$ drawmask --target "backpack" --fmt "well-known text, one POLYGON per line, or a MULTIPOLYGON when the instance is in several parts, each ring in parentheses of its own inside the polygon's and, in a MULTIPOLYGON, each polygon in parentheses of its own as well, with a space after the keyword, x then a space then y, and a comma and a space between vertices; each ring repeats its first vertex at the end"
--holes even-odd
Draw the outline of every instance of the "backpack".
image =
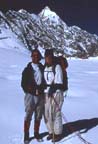
POLYGON ((63 91, 69 90, 68 89, 68 80, 66 68, 68 67, 68 64, 67 59, 61 56, 59 57, 54 57, 54 64, 53 71, 55 75, 55 68, 58 63, 60 66, 61 66, 63 74, 63 91), (63 62, 63 66, 62 64, 63 62))

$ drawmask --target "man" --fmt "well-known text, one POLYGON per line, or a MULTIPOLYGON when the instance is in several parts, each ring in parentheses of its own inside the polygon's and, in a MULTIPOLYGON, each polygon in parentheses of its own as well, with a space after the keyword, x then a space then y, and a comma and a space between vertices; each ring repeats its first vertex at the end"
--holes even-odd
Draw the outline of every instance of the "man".
POLYGON ((44 91, 45 95, 45 119, 46 125, 48 129, 49 134, 47 138, 47 140, 53 139, 51 140, 54 142, 56 142, 60 140, 62 132, 63 127, 62 122, 61 110, 64 98, 63 95, 63 75, 61 67, 59 64, 55 65, 54 62, 53 50, 47 49, 45 53, 45 62, 44 77, 46 85, 46 87, 44 91))
POLYGON ((43 90, 44 90, 43 87, 42 82, 43 84, 43 75, 42 77, 43 70, 43 66, 39 62, 41 58, 41 56, 40 52, 36 49, 34 50, 33 50, 31 55, 32 61, 33 62, 28 63, 27 67, 23 70, 22 74, 22 78, 21 85, 25 93, 25 99, 24 97, 25 107, 25 111, 26 113, 24 121, 24 143, 28 143, 29 141, 29 130, 32 117, 33 113, 34 112, 35 112, 34 129, 34 135, 36 139, 40 139, 39 130, 40 122, 42 117, 44 105, 43 90))

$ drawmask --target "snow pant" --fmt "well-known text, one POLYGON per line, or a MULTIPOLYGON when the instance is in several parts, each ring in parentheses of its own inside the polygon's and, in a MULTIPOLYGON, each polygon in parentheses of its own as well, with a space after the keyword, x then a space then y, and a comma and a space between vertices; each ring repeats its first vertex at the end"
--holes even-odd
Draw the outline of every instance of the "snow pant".
POLYGON ((60 91, 56 92, 53 96, 49 97, 47 93, 45 95, 45 115, 44 113, 45 117, 45 121, 49 134, 53 134, 53 133, 57 135, 62 134, 63 127, 62 120, 61 110, 62 106, 64 100, 63 93, 62 91, 60 91))
POLYGON ((31 94, 27 93, 26 94, 24 100, 25 108, 25 112, 26 112, 25 116, 24 125, 24 132, 28 132, 29 131, 30 123, 31 122, 33 113, 35 112, 35 115, 34 120, 35 118, 34 125, 34 132, 39 132, 40 121, 44 112, 44 100, 43 96, 35 96, 31 94))

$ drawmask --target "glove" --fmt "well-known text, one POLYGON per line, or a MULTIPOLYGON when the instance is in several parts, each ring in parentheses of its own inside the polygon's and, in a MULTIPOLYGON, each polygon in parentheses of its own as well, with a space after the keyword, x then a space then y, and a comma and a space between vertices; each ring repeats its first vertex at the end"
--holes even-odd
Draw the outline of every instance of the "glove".
POLYGON ((37 88, 36 91, 36 96, 39 96, 39 92, 37 88))
POLYGON ((33 91, 31 87, 28 87, 27 92, 32 94, 32 90, 33 91))

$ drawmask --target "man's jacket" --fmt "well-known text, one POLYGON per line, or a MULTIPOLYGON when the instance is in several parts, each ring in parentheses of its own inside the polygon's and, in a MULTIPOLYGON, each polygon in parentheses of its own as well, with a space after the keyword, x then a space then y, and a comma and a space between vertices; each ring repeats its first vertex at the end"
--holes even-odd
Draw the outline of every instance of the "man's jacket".
POLYGON ((36 84, 34 77, 34 71, 32 67, 31 63, 32 62, 28 63, 27 67, 24 69, 22 73, 21 86, 23 89, 25 93, 32 93, 30 94, 36 95, 36 91, 37 89, 39 94, 43 94, 44 90, 44 85, 43 82, 44 84, 43 74, 43 70, 44 68, 42 64, 41 63, 37 64, 39 65, 39 68, 42 74, 42 83, 39 85, 36 84))

